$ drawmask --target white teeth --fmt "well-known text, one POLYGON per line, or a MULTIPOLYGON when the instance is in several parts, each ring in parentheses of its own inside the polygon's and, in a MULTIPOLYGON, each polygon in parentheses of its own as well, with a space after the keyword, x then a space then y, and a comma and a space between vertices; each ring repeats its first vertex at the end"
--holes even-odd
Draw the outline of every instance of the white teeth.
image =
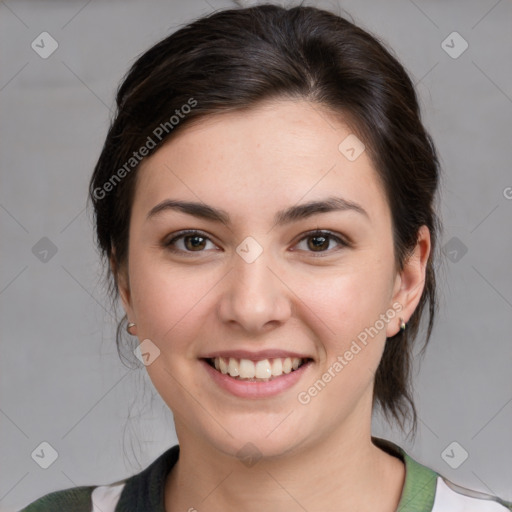
POLYGON ((272 375, 274 376, 278 376, 282 375, 282 359, 278 358, 277 358, 272 361, 272 375))
POLYGON ((224 374, 228 373, 228 365, 225 359, 221 357, 219 359, 220 371, 224 374))
POLYGON ((245 359, 241 359, 240 361, 239 368, 239 376, 242 378, 254 378, 256 372, 254 363, 250 360, 245 359))
POLYGON ((215 369, 224 374, 229 374, 231 377, 241 379, 259 379, 267 381, 274 377, 278 377, 284 374, 289 374, 293 370, 297 370, 305 360, 295 357, 265 359, 254 362, 248 359, 242 359, 217 357, 212 360, 215 369))
POLYGON ((269 361, 266 358, 265 360, 261 360, 256 363, 256 369, 255 374, 256 378, 265 379, 267 379, 271 377, 271 369, 269 361))
POLYGON ((228 368, 228 372, 230 376, 235 377, 239 376, 239 368, 237 360, 233 358, 230 358, 229 361, 228 368))

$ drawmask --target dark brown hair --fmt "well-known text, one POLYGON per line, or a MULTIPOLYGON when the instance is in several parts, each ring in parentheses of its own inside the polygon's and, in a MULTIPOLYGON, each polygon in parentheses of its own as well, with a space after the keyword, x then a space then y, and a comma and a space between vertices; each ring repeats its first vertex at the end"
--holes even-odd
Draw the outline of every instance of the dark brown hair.
MULTIPOLYGON (((399 271, 416 244, 419 227, 426 225, 430 230, 432 250, 427 264, 425 288, 419 304, 405 329, 387 343, 375 377, 374 404, 380 406, 388 420, 394 418, 404 430, 404 420, 411 419, 415 432, 417 419, 411 391, 412 344, 417 335, 421 318, 428 302, 428 323, 423 351, 431 335, 436 305, 434 258, 439 224, 434 208, 439 166, 434 144, 421 122, 419 106, 413 84, 401 64, 376 38, 342 17, 313 7, 299 6, 288 9, 268 4, 250 8, 219 11, 190 23, 156 44, 137 59, 122 82, 117 94, 117 110, 90 182, 89 198, 94 206, 97 244, 105 264, 111 299, 117 300, 117 274, 127 263, 129 223, 139 160, 156 150, 177 131, 207 116, 227 111, 249 108, 264 100, 276 98, 305 99, 322 106, 341 118, 364 143, 385 190, 392 217, 396 267, 399 271), (112 259, 114 272, 108 267, 112 259)), ((118 324, 117 339, 118 352, 127 316, 118 324)))

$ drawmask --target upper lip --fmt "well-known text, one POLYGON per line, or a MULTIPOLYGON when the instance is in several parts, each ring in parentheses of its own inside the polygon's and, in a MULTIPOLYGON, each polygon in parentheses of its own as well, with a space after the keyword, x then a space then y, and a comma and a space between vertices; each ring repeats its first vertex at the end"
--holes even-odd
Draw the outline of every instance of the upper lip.
POLYGON ((308 355, 306 354, 278 349, 268 349, 260 351, 236 350, 213 351, 201 356, 202 359, 213 359, 217 357, 241 359, 246 359, 255 361, 267 359, 282 358, 290 357, 290 358, 313 359, 308 355))

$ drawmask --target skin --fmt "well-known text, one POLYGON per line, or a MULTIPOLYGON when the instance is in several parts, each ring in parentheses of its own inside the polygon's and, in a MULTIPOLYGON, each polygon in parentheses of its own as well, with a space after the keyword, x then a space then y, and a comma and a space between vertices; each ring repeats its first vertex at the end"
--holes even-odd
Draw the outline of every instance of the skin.
POLYGON ((146 368, 155 387, 174 414, 181 458, 166 480, 165 511, 189 510, 228 511, 270 509, 274 511, 345 511, 396 510, 404 484, 404 463, 371 444, 371 408, 374 376, 387 340, 399 331, 400 317, 407 321, 420 301, 431 244, 427 227, 421 227, 416 248, 400 274, 395 268, 390 207, 366 150, 354 161, 349 161, 337 148, 352 131, 339 117, 303 100, 272 100, 245 111, 213 116, 185 128, 140 165, 130 224, 128 265, 119 269, 118 284, 124 308, 140 341, 149 339, 161 352, 146 368), (243 349, 253 351, 275 348, 308 354, 314 361, 293 387, 269 399, 237 398, 214 384, 198 357, 214 350, 243 349), (366 327, 370 326, 397 302, 403 309, 305 406, 296 397, 320 378, 366 327), (351 210, 322 213, 282 226, 273 226, 274 213, 281 209, 334 195, 358 203, 368 216, 351 210), (147 219, 148 211, 168 198, 202 202, 227 211, 233 222, 228 225, 169 210, 147 219), (236 253, 237 246, 250 235, 262 246, 262 254, 250 265, 236 253), (331 239, 317 250, 305 233, 314 229, 328 230, 351 241, 346 247, 331 239), (180 255, 163 245, 182 229, 200 229, 200 250, 182 238, 174 244, 180 255), (250 441, 263 457, 249 468, 235 454, 250 441))

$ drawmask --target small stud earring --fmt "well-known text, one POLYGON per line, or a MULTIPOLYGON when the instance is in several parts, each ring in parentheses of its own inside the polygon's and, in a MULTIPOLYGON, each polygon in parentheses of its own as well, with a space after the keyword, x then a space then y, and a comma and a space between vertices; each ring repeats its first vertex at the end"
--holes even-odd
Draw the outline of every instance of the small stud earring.
POLYGON ((126 328, 127 332, 131 335, 134 335, 133 331, 132 333, 132 328, 136 326, 136 324, 131 322, 129 322, 126 328))
POLYGON ((401 331, 405 331, 406 327, 406 324, 403 318, 400 317, 400 329, 401 331))

